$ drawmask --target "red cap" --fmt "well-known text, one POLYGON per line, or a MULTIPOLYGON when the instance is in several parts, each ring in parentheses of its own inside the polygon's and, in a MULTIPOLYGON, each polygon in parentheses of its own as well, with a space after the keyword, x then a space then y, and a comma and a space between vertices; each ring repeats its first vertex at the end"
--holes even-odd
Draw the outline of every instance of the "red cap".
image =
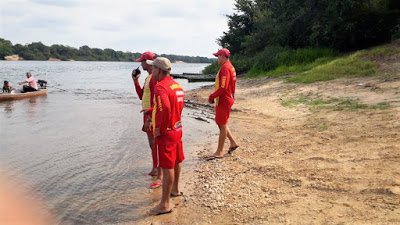
POLYGON ((148 52, 144 52, 139 59, 136 60, 136 62, 140 62, 148 60, 154 60, 155 54, 149 51, 148 52))
POLYGON ((213 53, 214 56, 219 57, 217 56, 221 55, 225 56, 229 58, 230 56, 230 51, 228 49, 224 48, 222 49, 220 49, 217 53, 213 53))

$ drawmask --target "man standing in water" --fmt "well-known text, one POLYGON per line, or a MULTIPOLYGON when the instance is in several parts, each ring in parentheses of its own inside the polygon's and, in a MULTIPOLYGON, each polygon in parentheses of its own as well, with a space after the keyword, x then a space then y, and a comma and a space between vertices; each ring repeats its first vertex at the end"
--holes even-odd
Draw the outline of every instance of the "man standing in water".
POLYGON ((37 83, 36 81, 32 76, 30 72, 26 72, 27 80, 20 82, 19 81, 19 85, 26 83, 28 83, 28 85, 24 85, 23 88, 23 92, 30 92, 37 91, 37 83))
POLYGON ((147 213, 150 215, 158 215, 170 213, 172 210, 169 204, 170 197, 175 197, 183 195, 179 191, 178 187, 181 168, 181 163, 184 159, 182 140, 182 129, 181 116, 184 104, 184 92, 180 84, 174 81, 170 75, 171 67, 170 61, 166 58, 162 57, 158 57, 153 61, 146 61, 153 66, 153 73, 154 79, 159 82, 155 85, 154 105, 152 111, 152 122, 155 139, 153 152, 155 151, 157 166, 161 167, 163 172, 163 181, 161 202, 147 213))
POLYGON ((218 51, 217 53, 213 53, 213 55, 218 57, 218 63, 221 67, 216 77, 215 86, 215 92, 209 96, 209 102, 210 104, 215 102, 215 120, 220 130, 218 144, 218 148, 214 154, 207 158, 207 160, 212 160, 223 157, 223 151, 224 143, 227 136, 230 142, 230 147, 228 153, 231 153, 239 147, 232 135, 231 131, 227 125, 230 112, 232 106, 234 102, 234 98, 236 82, 236 73, 235 69, 231 63, 229 59, 230 57, 230 53, 228 49, 224 48, 218 51))
MULTIPOLYGON (((151 121, 151 114, 145 110, 152 107, 153 107, 154 88, 157 83, 152 76, 152 66, 146 63, 146 60, 154 60, 155 54, 149 51, 143 53, 140 58, 135 61, 141 62, 141 67, 149 73, 144 82, 143 89, 140 85, 139 80, 140 74, 140 70, 137 69, 132 71, 132 77, 135 87, 138 96, 140 100, 142 100, 143 124, 144 124, 142 130, 147 133, 149 145, 152 151, 154 142, 153 131, 145 129, 145 123, 151 121)), ((152 171, 147 175, 153 176, 157 176, 156 181, 151 184, 149 188, 156 188, 162 186, 162 176, 161 169, 157 169, 154 165, 152 171)), ((153 160, 153 166, 155 163, 153 160)), ((154 156, 151 157, 154 159, 154 156)))

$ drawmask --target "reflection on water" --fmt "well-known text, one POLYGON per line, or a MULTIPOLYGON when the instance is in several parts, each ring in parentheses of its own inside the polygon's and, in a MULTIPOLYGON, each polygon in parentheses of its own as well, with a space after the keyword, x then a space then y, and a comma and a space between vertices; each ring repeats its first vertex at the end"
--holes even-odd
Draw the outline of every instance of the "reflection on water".
MULTIPOLYGON (((48 95, 14 101, 0 102, 0 140, 1 144, 0 155, 0 163, 24 175, 29 183, 41 194, 51 209, 52 214, 63 224, 110 224, 137 221, 146 216, 142 213, 160 200, 160 190, 147 190, 152 178, 145 175, 151 167, 151 157, 145 133, 141 131, 142 124, 141 105, 136 95, 130 75, 131 69, 138 66, 134 63, 34 62, 0 62, 0 77, 14 82, 19 81, 26 71, 31 71, 34 77, 48 81, 48 95)), ((195 151, 194 144, 200 142, 197 137, 206 137, 211 130, 216 131, 212 124, 202 123, 200 127, 197 120, 191 119, 189 110, 185 109, 183 121, 186 130, 191 132, 184 133, 184 142, 186 154, 195 151)), ((198 72, 206 65, 196 64, 179 65, 182 72, 198 72)), ((187 90, 210 83, 189 84, 185 81, 179 81, 187 90)), ((187 159, 184 163, 184 168, 195 161, 187 154, 187 159)))
POLYGON ((4 110, 6 114, 7 117, 12 116, 10 115, 14 109, 13 106, 14 101, 8 101, 4 103, 4 110))

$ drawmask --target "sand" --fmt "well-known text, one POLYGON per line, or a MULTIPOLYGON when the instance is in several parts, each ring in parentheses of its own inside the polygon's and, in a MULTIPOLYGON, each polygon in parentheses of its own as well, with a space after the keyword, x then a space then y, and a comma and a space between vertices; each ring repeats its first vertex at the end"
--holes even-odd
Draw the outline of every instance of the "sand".
MULTIPOLYGON (((281 79, 239 79, 236 94, 236 100, 231 115, 229 125, 240 146, 233 154, 214 161, 204 161, 204 157, 213 153, 217 146, 217 125, 215 133, 210 135, 198 151, 198 164, 194 171, 186 171, 182 185, 186 193, 184 198, 179 198, 172 200, 175 206, 173 214, 147 218, 142 224, 400 224, 400 69, 390 75, 392 76, 349 79, 342 79, 311 84, 296 84, 286 83, 281 79), (330 99, 351 100, 360 105, 359 109, 321 108, 306 102, 330 99), (389 108, 378 109, 366 108, 362 106, 376 106, 377 104, 389 106, 389 108)), ((203 89, 189 92, 186 98, 195 103, 186 105, 199 109, 201 117, 198 124, 212 122, 212 108, 207 106, 207 97, 213 91, 211 86, 203 89)), ((227 152, 229 143, 224 146, 227 152)), ((336 101, 333 105, 338 105, 340 101, 336 101)))

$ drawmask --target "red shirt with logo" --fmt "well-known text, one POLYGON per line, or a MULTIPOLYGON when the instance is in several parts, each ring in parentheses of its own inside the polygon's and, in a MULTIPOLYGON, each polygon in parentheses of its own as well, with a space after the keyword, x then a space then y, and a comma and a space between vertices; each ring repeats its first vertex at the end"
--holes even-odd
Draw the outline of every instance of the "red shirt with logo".
POLYGON ((165 144, 170 144, 175 143, 181 140, 182 134, 182 127, 181 118, 182 112, 184 105, 184 92, 180 84, 173 80, 172 76, 165 76, 157 83, 154 89, 154 101, 152 114, 152 118, 153 130, 158 128, 160 132, 160 136, 156 137, 156 142, 162 141, 165 144))
POLYGON ((236 73, 235 69, 231 63, 230 61, 226 61, 222 66, 218 73, 216 77, 215 86, 215 92, 209 96, 209 101, 211 101, 212 102, 215 98, 215 102, 216 106, 231 105, 233 104, 234 100, 233 96, 235 92, 236 82, 236 73))

